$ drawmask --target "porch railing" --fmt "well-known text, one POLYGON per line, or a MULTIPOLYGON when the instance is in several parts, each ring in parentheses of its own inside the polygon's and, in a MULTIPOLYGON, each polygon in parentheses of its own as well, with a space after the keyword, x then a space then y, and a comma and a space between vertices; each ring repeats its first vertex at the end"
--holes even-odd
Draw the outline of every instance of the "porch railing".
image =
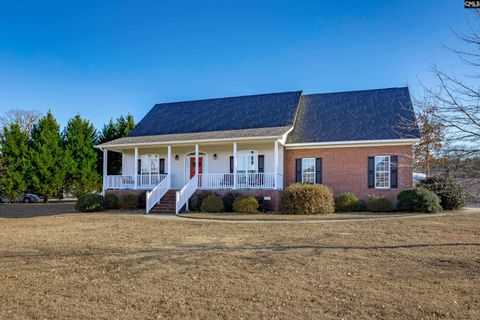
POLYGON ((235 175, 232 173, 205 173, 203 174, 199 174, 198 183, 198 189, 231 189, 235 188, 240 189, 282 189, 283 183, 283 179, 282 175, 278 175, 278 185, 275 186, 275 173, 237 173, 235 181, 235 175))
MULTIPOLYGON (((135 175, 107 175, 107 189, 135 189, 135 175)), ((137 188, 142 189, 146 189, 153 188, 165 179, 169 175, 165 174, 155 174, 151 175, 137 175, 137 188)))
POLYGON ((187 211, 188 209, 188 201, 193 194, 194 194, 198 187, 199 183, 199 174, 198 176, 197 174, 193 176, 181 190, 176 192, 176 212, 177 216, 178 214, 184 205, 187 205, 187 211))
POLYGON ((166 178, 162 179, 160 183, 154 188, 153 187, 152 191, 147 191, 146 196, 146 213, 149 213, 150 211, 160 200, 167 192, 169 189, 170 181, 171 177, 167 176, 166 178))

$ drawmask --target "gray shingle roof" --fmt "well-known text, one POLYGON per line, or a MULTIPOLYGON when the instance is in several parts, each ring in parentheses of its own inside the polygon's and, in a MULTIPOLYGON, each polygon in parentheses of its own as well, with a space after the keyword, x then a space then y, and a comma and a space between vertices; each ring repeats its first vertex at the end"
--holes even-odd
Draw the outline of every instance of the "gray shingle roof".
POLYGON ((254 129, 236 130, 216 131, 212 132, 194 133, 171 134, 163 135, 129 137, 121 138, 98 145, 96 147, 112 147, 131 144, 151 144, 149 143, 160 144, 166 142, 194 141, 216 139, 227 139, 250 138, 280 137, 288 131, 292 126, 284 126, 286 127, 264 128, 254 129))
POLYGON ((180 134, 219 131, 268 128, 292 126, 294 121, 301 95, 301 91, 235 97, 190 101, 157 104, 153 107, 128 136, 132 137, 171 134, 180 134))
POLYGON ((411 138, 419 137, 418 129, 404 130, 400 124, 400 118, 414 119, 414 112, 408 88, 394 88, 334 93, 303 95, 300 104, 297 117, 293 131, 288 136, 287 143, 331 142, 342 141, 375 140, 411 138))

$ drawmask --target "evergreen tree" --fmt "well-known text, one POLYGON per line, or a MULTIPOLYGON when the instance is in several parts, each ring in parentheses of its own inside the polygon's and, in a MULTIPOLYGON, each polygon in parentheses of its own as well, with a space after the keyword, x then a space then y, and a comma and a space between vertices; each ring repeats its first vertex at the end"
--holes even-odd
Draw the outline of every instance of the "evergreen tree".
POLYGON ((96 132, 92 124, 88 120, 82 119, 78 113, 74 118, 70 119, 64 131, 64 140, 65 148, 72 160, 72 166, 67 174, 66 185, 67 190, 71 192, 78 197, 86 193, 97 191, 100 187, 100 176, 96 169, 97 161, 97 153, 94 148, 96 141, 96 132))
POLYGON ((31 155, 33 167, 32 174, 32 182, 35 189, 40 195, 44 196, 44 201, 47 202, 49 198, 56 197, 62 197, 67 173, 72 166, 72 160, 69 152, 64 151, 58 123, 50 111, 49 111, 46 116, 42 117, 36 125, 34 125, 32 132, 32 138, 31 155))
MULTIPOLYGON (((99 143, 103 143, 127 136, 132 131, 135 126, 135 122, 133 117, 131 114, 127 114, 126 118, 122 115, 114 122, 111 118, 108 124, 104 125, 99 135, 99 143)), ((117 152, 110 152, 109 150, 108 155, 108 165, 107 163, 108 174, 115 175, 121 174, 122 164, 122 155, 117 152)), ((103 153, 100 151, 98 151, 98 163, 97 167, 100 174, 103 170, 103 153)))
POLYGON ((12 123, 9 125, 4 127, 1 142, 1 149, 3 170, 0 179, 1 191, 12 201, 13 201, 27 191, 29 184, 29 174, 31 166, 30 160, 29 137, 28 133, 24 131, 18 123, 12 123))

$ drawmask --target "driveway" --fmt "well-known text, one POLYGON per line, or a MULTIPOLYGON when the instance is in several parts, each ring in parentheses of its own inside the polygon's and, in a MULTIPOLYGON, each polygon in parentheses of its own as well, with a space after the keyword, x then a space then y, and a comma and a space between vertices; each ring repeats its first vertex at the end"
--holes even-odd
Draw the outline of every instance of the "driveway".
POLYGON ((6 204, 4 203, 0 204, 0 218, 27 218, 41 216, 49 216, 70 213, 75 213, 77 212, 74 207, 76 203, 72 202, 62 202, 60 203, 32 203, 28 204, 20 203, 6 204))

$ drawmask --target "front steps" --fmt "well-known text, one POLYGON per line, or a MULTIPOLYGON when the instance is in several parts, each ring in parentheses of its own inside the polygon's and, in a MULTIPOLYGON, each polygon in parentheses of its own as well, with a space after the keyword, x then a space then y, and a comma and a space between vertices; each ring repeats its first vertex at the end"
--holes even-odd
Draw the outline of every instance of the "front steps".
POLYGON ((169 190, 160 200, 160 202, 155 205, 151 210, 150 213, 155 214, 175 214, 176 206, 176 191, 178 190, 169 190))

